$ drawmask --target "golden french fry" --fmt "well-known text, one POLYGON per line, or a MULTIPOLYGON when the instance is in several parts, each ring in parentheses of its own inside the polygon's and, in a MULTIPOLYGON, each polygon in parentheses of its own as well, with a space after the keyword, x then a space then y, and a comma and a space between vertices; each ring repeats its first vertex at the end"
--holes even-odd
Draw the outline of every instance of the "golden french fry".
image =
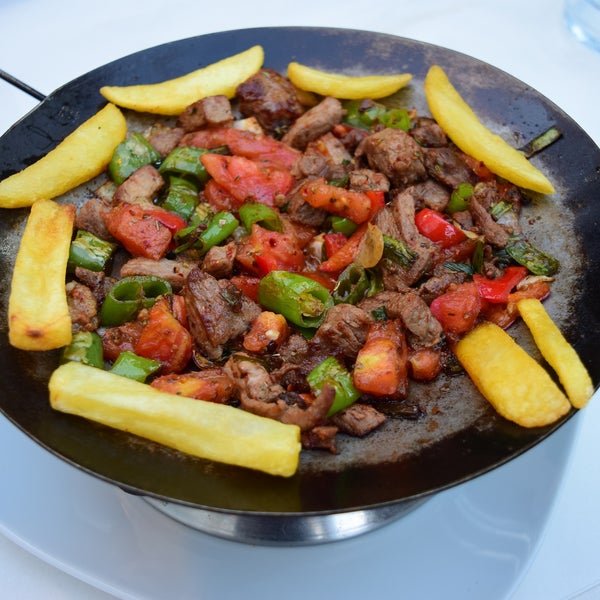
POLYGON ((220 462, 259 470, 274 475, 289 477, 296 472, 301 448, 299 427, 252 414, 232 406, 198 400, 159 391, 145 384, 76 362, 69 362, 57 368, 49 379, 50 404, 56 410, 77 415, 154 441, 192 455, 220 462))
POLYGON ((226 58, 177 78, 154 84, 123 86, 103 86, 99 92, 108 100, 119 106, 137 111, 165 115, 179 115, 185 108, 199 99, 215 95, 225 95, 230 98, 234 97, 237 86, 247 79, 261 68, 264 60, 264 51, 261 46, 256 45, 243 52, 226 58))
POLYGON ((502 416, 524 427, 535 427, 548 425, 556 421, 570 410, 570 403, 542 366, 537 362, 514 341, 512 337, 501 328, 490 322, 485 322, 475 328, 456 344, 454 351, 458 359, 482 394, 502 416))
POLYGON ((127 126, 124 116, 116 106, 109 104, 81 125, 46 155, 23 170, 0 181, 0 208, 14 208, 30 206, 37 200, 54 198, 97 176, 105 170, 112 157, 115 148, 126 136, 127 126))
POLYGON ((72 336, 71 319, 68 307, 65 286, 65 279, 75 214, 75 206, 58 204, 50 200, 38 200, 33 204, 17 254, 12 280, 8 308, 9 342, 15 347, 25 350, 48 350, 58 348, 69 344, 72 336))
POLYGON ((590 376, 574 348, 570 345, 547 312, 542 302, 536 299, 523 299, 516 304, 522 318, 528 327, 540 352, 544 358, 557 374, 573 406, 577 408, 582 408, 588 403, 594 392, 594 387, 590 376))
POLYGON ((456 145, 467 154, 484 163, 491 171, 518 186, 545 194, 554 194, 554 187, 544 174, 531 163, 517 150, 508 144, 504 139, 490 131, 479 119, 472 109, 462 98, 449 80, 443 69, 435 64, 428 71, 424 85, 426 97, 432 116, 456 145))
POLYGON ((377 99, 389 96, 408 84, 413 76, 407 73, 387 75, 351 76, 321 71, 296 62, 292 62, 288 64, 287 75, 290 80, 297 88, 325 96, 331 96, 343 99, 377 99))

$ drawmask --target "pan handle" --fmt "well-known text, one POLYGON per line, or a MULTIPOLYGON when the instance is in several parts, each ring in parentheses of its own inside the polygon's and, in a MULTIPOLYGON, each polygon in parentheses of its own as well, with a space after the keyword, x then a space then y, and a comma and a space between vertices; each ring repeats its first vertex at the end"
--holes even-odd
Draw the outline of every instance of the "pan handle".
POLYGON ((42 102, 46 97, 45 95, 0 68, 0 78, 36 99, 42 102))

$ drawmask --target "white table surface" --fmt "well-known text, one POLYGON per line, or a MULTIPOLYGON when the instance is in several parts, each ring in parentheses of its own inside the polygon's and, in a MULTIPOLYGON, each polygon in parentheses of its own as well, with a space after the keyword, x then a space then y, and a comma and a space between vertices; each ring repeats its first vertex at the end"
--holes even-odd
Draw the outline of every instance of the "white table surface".
MULTIPOLYGON (((90 1, 68 0, 0 0, 0 66, 45 94, 93 68, 130 53, 165 42, 210 32, 250 27, 288 25, 331 26, 379 31, 438 44, 485 60, 531 85, 568 113, 600 145, 600 119, 597 112, 600 95, 600 55, 574 41, 563 25, 561 0, 381 0, 369 4, 363 0, 287 2, 283 0, 259 2, 232 0, 226 3, 210 3, 199 0, 90 1)), ((600 398, 596 398, 576 419, 576 435, 568 465, 542 538, 531 563, 511 597, 515 600, 600 599, 600 486, 598 459, 600 455, 600 398)), ((0 534, 0 596, 15 599, 38 598, 68 600, 84 598, 94 600, 113 597, 48 564, 11 540, 0 534)), ((0 134, 35 106, 35 101, 0 80, 0 134)))

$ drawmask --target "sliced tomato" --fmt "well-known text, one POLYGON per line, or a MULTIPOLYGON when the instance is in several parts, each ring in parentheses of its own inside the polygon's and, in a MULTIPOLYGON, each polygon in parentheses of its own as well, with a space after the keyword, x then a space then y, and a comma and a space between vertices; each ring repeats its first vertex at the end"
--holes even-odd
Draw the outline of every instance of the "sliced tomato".
POLYGON ((202 148, 210 149, 225 145, 229 147, 230 153, 255 160, 266 161, 285 170, 290 170, 300 155, 300 152, 268 136, 258 134, 253 132, 240 130, 229 127, 197 131, 188 135, 183 139, 182 144, 202 148))
POLYGON ((170 307, 169 300, 165 297, 160 297, 150 310, 148 320, 135 347, 134 352, 140 356, 158 361, 162 364, 161 373, 166 374, 180 372, 186 367, 192 357, 193 340, 190 333, 173 314, 170 307))
POLYGON ((239 203, 238 206, 245 202, 253 201, 260 202, 272 207, 276 205, 276 198, 289 192, 293 187, 295 180, 289 171, 275 167, 269 163, 256 161, 240 156, 230 156, 208 153, 199 158, 214 180, 239 203))
POLYGON ((477 284, 471 282, 461 284, 439 296, 433 300, 430 306, 431 312, 440 323, 445 332, 458 335, 466 333, 472 329, 482 309, 483 303, 482 298, 480 297, 477 284))
POLYGON ((424 208, 415 215, 415 224, 420 233, 432 241, 440 244, 441 248, 448 248, 466 239, 465 233, 448 221, 442 213, 428 208, 424 208))
POLYGON ((240 242, 236 256, 237 261, 252 273, 263 276, 274 270, 284 270, 298 272, 304 268, 305 260, 303 252, 293 231, 288 230, 283 232, 269 231, 257 224, 253 224, 250 235, 240 242))
POLYGON ((106 226, 112 235, 134 256, 149 258, 155 260, 161 259, 168 250, 172 240, 172 232, 157 216, 153 207, 123 203, 111 209, 105 217, 106 226))
POLYGON ((217 211, 233 211, 239 208, 240 202, 234 198, 231 194, 224 189, 213 179, 209 179, 204 188, 203 193, 205 200, 217 211))
POLYGON ((367 195, 371 202, 371 212, 369 218, 369 220, 373 218, 375 214, 385 206, 385 195, 383 191, 377 190, 370 190, 363 192, 367 195))
POLYGON ((307 203, 316 208, 319 208, 338 216, 346 217, 358 224, 362 224, 370 218, 372 210, 372 202, 368 195, 362 192, 351 190, 328 184, 324 178, 316 178, 303 185, 300 191, 302 196, 307 203))
POLYGON ((348 236, 344 234, 339 232, 325 234, 323 237, 324 244, 327 257, 331 257, 333 255, 338 251, 346 244, 348 240, 348 236))
POLYGON ((202 370, 185 373, 164 375, 153 380, 150 385, 155 388, 168 393, 216 403, 225 403, 233 394, 235 390, 235 385, 229 376, 219 368, 202 370))
POLYGON ((170 230, 171 234, 173 234, 182 229, 186 228, 188 225, 185 219, 170 211, 157 206, 155 207, 146 209, 146 213, 154 217, 166 227, 170 230))
POLYGON ((239 274, 241 275, 236 275, 230 278, 230 280, 241 292, 254 301, 258 301, 258 288, 260 281, 260 277, 251 275, 239 274))

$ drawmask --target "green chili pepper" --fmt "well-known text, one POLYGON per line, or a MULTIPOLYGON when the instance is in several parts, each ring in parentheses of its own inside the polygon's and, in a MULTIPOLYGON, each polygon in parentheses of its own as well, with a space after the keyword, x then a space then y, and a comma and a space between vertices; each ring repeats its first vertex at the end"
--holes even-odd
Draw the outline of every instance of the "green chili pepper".
POLYGON ((199 184, 203 186, 209 179, 209 175, 204 166, 200 160, 201 156, 209 152, 208 149, 184 146, 181 146, 176 148, 170 153, 165 158, 159 168, 159 172, 164 175, 174 175, 180 177, 190 178, 194 180, 199 184))
POLYGON ((187 221, 191 218, 194 213, 199 200, 198 195, 198 188, 194 183, 181 177, 171 176, 169 179, 169 185, 166 196, 162 202, 162 207, 179 215, 187 221))
POLYGON ((526 158, 530 158, 556 141, 562 136, 562 132, 557 127, 553 126, 535 138, 519 150, 524 154, 526 158))
POLYGON ((383 234, 383 239, 384 245, 383 256, 396 264, 406 268, 410 268, 417 258, 417 254, 405 244, 401 241, 386 234, 383 234))
POLYGON ((482 273, 484 268, 484 244, 482 240, 477 240, 473 252, 471 259, 471 263, 473 272, 478 273, 482 273))
POLYGON ((244 203, 239 209, 238 213, 241 221, 246 229, 250 231, 253 224, 257 223, 262 227, 268 230, 281 232, 283 229, 282 221, 278 213, 270 207, 260 203, 244 203))
POLYGON ((73 272, 76 267, 82 267, 92 271, 99 272, 104 270, 108 261, 110 260, 116 248, 116 244, 111 243, 101 239, 89 232, 82 230, 78 230, 75 238, 71 243, 68 262, 68 269, 73 272))
POLYGON ((118 145, 114 152, 108 168, 112 180, 118 185, 122 183, 135 171, 144 165, 158 163, 162 157, 146 139, 141 133, 134 132, 125 140, 118 145))
POLYGON ((100 312, 100 321, 103 326, 117 326, 133 319, 142 308, 150 308, 159 296, 173 292, 171 286, 167 281, 154 276, 132 276, 121 279, 110 289, 102 305, 100 312))
POLYGON ((352 376, 342 364, 334 357, 328 357, 320 363, 307 375, 306 379, 314 393, 320 391, 325 383, 335 388, 335 399, 327 415, 329 417, 352 404, 359 398, 360 394, 353 384, 352 376))
POLYGON ((103 349, 101 337, 96 332, 83 331, 74 333, 70 344, 64 348, 61 354, 61 362, 64 363, 70 361, 80 362, 89 366, 100 368, 104 367, 103 349))
POLYGON ((300 327, 309 328, 315 328, 319 326, 328 310, 333 306, 333 299, 326 288, 314 280, 301 275, 284 271, 272 271, 261 279, 258 288, 258 295, 259 303, 265 308, 281 314, 290 322, 300 327))
POLYGON ((239 225, 239 221, 232 213, 225 211, 221 211, 213 216, 207 221, 205 221, 180 231, 175 237, 176 241, 184 241, 176 247, 175 252, 179 253, 190 248, 194 248, 202 254, 206 253, 210 248, 219 244, 232 235, 239 225))
POLYGON ((520 265, 524 266, 532 273, 536 275, 552 276, 559 270, 560 264, 558 260, 544 253, 524 238, 519 236, 512 236, 505 248, 506 251, 511 258, 520 265))
POLYGON ((411 120, 408 112, 403 109, 388 109, 378 117, 380 123, 381 123, 388 128, 400 129, 407 132, 411 126, 411 120))
POLYGON ((460 183, 452 193, 446 209, 448 213, 452 214, 452 213, 460 211, 468 210, 469 206, 469 200, 473 193, 473 186, 468 183, 460 183))
POLYGON ((332 297, 335 304, 343 303, 356 304, 364 297, 370 286, 370 281, 365 268, 355 263, 351 263, 341 273, 332 292, 332 297))
POLYGON ((130 351, 123 351, 117 358, 110 370, 112 373, 118 375, 144 383, 149 376, 159 370, 162 366, 160 362, 155 360, 142 357, 130 351))
POLYGON ((330 219, 331 227, 334 232, 344 233, 345 235, 349 236, 359 227, 356 223, 347 217, 333 216, 330 219))
POLYGON ((382 104, 374 102, 369 102, 358 100, 354 100, 343 103, 346 114, 343 121, 355 127, 369 130, 378 124, 382 124, 384 127, 401 129, 405 131, 409 130, 411 126, 410 114, 405 109, 388 108, 382 104))

